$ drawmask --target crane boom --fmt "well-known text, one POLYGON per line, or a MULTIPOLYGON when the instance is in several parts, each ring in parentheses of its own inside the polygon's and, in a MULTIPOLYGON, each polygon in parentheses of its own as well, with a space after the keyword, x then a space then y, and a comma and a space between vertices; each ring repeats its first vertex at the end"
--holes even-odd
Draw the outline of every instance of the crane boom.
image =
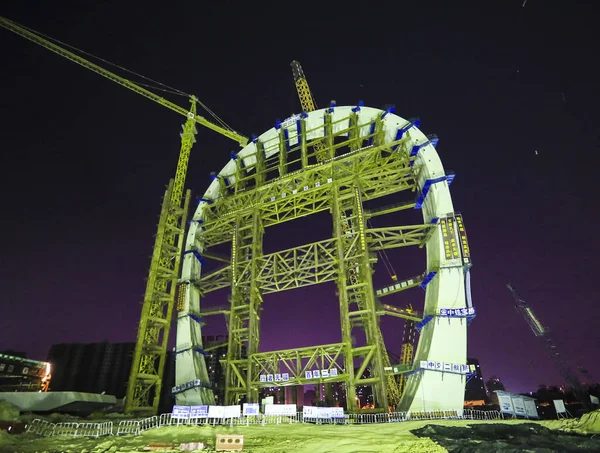
POLYGON ((519 297, 514 288, 511 284, 507 284, 507 287, 511 293, 515 302, 515 307, 518 312, 522 314, 527 322, 531 328, 535 336, 543 336, 549 333, 549 329, 544 326, 535 315, 532 310, 524 300, 519 297))
POLYGON ((549 329, 542 324, 525 301, 521 299, 514 288, 511 284, 507 284, 507 287, 511 293, 515 302, 515 307, 518 312, 522 314, 536 336, 543 338, 546 345, 550 351, 550 354, 557 362, 560 374, 567 384, 571 386, 575 396, 582 404, 585 409, 591 409, 589 395, 576 374, 572 370, 560 354, 552 337, 549 329))
POLYGON ((125 407, 125 413, 148 414, 156 414, 161 393, 163 376, 166 360, 166 354, 175 296, 178 286, 179 269, 183 248, 186 219, 190 197, 190 191, 183 197, 184 187, 191 149, 195 141, 196 125, 199 124, 215 131, 245 146, 247 139, 233 131, 217 125, 196 114, 197 99, 191 95, 191 106, 189 111, 125 78, 119 76, 97 65, 35 33, 5 18, 0 17, 1 26, 41 46, 186 117, 181 136, 181 147, 175 177, 170 182, 164 198, 148 276, 127 392, 125 407))
MULTIPOLYGON (((189 117, 190 112, 186 109, 140 86, 135 83, 97 65, 68 50, 61 47, 54 43, 8 19, 0 16, 0 26, 15 33, 63 57, 88 69, 145 97, 183 116, 189 117)), ((215 124, 201 116, 195 115, 193 118, 197 123, 237 142, 242 146, 247 145, 248 139, 233 131, 227 129, 215 124)))

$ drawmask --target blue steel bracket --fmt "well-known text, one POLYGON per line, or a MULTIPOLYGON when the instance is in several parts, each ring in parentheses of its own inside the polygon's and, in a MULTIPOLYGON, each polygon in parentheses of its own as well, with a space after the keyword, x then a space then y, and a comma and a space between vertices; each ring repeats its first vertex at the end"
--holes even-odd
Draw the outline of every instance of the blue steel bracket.
POLYGON ((383 119, 390 113, 392 113, 392 115, 395 111, 395 106, 391 106, 385 110, 381 116, 381 119, 383 119))
MULTIPOLYGON (((426 180, 423 186, 421 193, 416 201, 414 209, 421 209, 423 205, 427 195, 432 185, 441 182, 448 180, 448 176, 445 175, 440 177, 426 180)), ((451 180, 453 180, 455 175, 453 173, 451 180)))
POLYGON ((353 108, 352 107, 352 112, 356 113, 362 109, 360 108, 364 106, 364 101, 360 100, 359 99, 357 106, 353 108))
POLYGON ((195 249, 190 249, 192 250, 188 250, 184 251, 184 255, 191 253, 195 256, 198 261, 204 266, 206 264, 202 256, 201 256, 199 251, 195 249))
POLYGON ((415 325, 416 330, 419 332, 423 329, 422 328, 434 318, 432 315, 426 315, 423 320, 415 325))
POLYGON ((234 152, 236 151, 230 151, 230 158, 234 160, 237 160, 239 156, 234 152))
POLYGON ((426 289, 426 287, 433 279, 437 274, 439 272, 435 271, 430 271, 425 277, 419 286, 423 289, 426 289))
POLYGON ((197 315, 192 313, 188 313, 188 316, 193 320, 199 324, 204 324, 203 322, 203 318, 197 315))
MULTIPOLYGON (((427 141, 421 144, 417 145, 413 145, 413 146, 410 153, 410 158, 414 158, 417 156, 421 149, 428 145, 431 145, 435 147, 439 141, 439 138, 434 134, 433 134, 429 136, 427 141)), ((414 165, 414 159, 409 163, 409 167, 414 165)))
POLYGON ((275 124, 275 129, 278 130, 281 128, 281 121, 278 119, 276 119, 275 124))

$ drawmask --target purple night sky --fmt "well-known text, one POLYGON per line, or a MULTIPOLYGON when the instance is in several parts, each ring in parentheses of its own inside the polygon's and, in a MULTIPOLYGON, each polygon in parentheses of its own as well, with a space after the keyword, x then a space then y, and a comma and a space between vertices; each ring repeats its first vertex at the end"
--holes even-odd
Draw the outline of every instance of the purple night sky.
MULTIPOLYGON (((156 10, 121 2, 71 1, 37 5, 10 0, 2 6, 0 15, 147 76, 196 95, 241 134, 260 133, 299 109, 289 64, 295 58, 301 62, 320 106, 335 98, 339 105, 355 104, 360 98, 375 108, 394 103, 400 117, 421 117, 423 131, 440 135, 438 150, 445 167, 457 173, 451 189, 456 210, 463 214, 472 251, 472 293, 478 316, 469 328, 468 356, 479 358, 485 378, 497 374, 509 390, 524 391, 562 382, 541 344, 515 309, 505 284, 510 281, 548 327, 572 366, 586 366, 595 382, 600 380, 596 346, 600 344, 598 287, 593 280, 594 258, 600 251, 596 229, 599 223, 593 162, 599 146, 599 66, 590 61, 600 52, 595 39, 594 6, 583 1, 529 2, 523 8, 521 0, 499 2, 413 2, 394 12, 379 8, 349 11, 289 5, 289 11, 279 2, 263 10, 225 1, 207 8, 166 4, 156 10)), ((0 186, 4 195, 0 265, 4 289, 0 299, 0 349, 24 350, 30 358, 45 359, 51 345, 59 342, 134 341, 164 186, 174 174, 182 117, 0 28, 1 84, 0 186)), ((339 316, 333 283, 265 296, 261 346, 266 351, 340 341, 339 316)), ((209 184, 209 172, 221 170, 236 144, 206 129, 200 129, 190 163, 187 185, 199 197, 209 184)), ((326 238, 332 231, 329 217, 321 215, 266 230, 265 252, 326 238)), ((423 250, 400 249, 388 254, 400 279, 423 272, 423 250)), ((388 348, 399 355, 402 321, 396 318, 381 320, 388 348)), ((383 299, 387 303, 422 307, 423 291, 415 289, 383 299)), ((224 334, 224 321, 214 318, 204 333, 224 334)), ((223 305, 227 295, 221 291, 206 298, 206 305, 223 305)), ((377 286, 391 283, 381 264, 374 275, 377 286)), ((399 213, 394 222, 412 224, 420 213, 399 213)), ((187 107, 185 97, 172 99, 187 107)))

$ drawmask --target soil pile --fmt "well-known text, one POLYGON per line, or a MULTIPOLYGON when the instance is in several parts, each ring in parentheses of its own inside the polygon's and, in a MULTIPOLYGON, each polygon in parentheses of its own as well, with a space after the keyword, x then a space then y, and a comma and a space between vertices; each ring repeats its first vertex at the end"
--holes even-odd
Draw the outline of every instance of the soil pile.
POLYGON ((600 439, 596 439, 586 436, 575 434, 558 432, 536 423, 508 424, 497 423, 499 424, 480 424, 463 427, 452 427, 433 424, 411 431, 415 435, 431 439, 452 453, 519 453, 525 451, 532 453, 548 453, 552 452, 571 453, 587 453, 591 451, 600 451, 600 439))

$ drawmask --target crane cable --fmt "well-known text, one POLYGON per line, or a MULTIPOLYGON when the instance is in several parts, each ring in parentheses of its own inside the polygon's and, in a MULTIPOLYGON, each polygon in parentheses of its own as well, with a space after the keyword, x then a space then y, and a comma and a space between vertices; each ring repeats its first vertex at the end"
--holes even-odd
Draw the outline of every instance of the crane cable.
MULTIPOLYGON (((92 58, 148 81, 160 86, 157 86, 135 82, 134 83, 144 87, 190 98, 192 97, 192 95, 173 87, 140 74, 85 51, 66 43, 20 24, 18 25, 31 33, 36 34, 49 40, 92 58)), ((208 113, 212 116, 214 120, 220 124, 224 128, 233 131, 233 129, 228 125, 217 115, 203 103, 197 99, 198 104, 208 113)))

